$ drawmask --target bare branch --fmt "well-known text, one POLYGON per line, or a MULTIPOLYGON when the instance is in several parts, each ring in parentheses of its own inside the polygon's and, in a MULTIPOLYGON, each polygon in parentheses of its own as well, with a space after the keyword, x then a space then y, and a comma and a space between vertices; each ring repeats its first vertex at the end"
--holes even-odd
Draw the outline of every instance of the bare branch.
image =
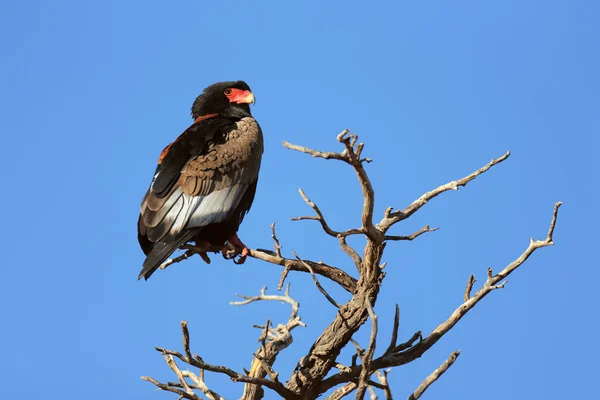
POLYGON ((352 393, 356 389, 358 385, 354 382, 349 382, 342 387, 335 390, 331 395, 327 397, 327 400, 338 400, 352 393))
MULTIPOLYGON (((278 373, 274 371, 272 367, 279 352, 289 346, 293 340, 291 332, 296 326, 305 326, 298 315, 299 303, 290 296, 290 285, 289 282, 283 296, 279 295, 266 295, 266 286, 261 290, 259 296, 245 296, 237 295, 247 300, 238 302, 232 302, 233 305, 243 305, 262 300, 270 301, 272 300, 286 302, 291 305, 292 311, 288 321, 285 325, 280 324, 273 328, 269 328, 270 322, 268 319, 264 327, 259 327, 263 330, 259 339, 261 346, 254 355, 250 370, 247 375, 254 378, 263 378, 268 374, 278 391, 281 392, 288 391, 285 387, 278 379, 278 373)), ((247 400, 261 399, 264 395, 260 385, 249 383, 245 385, 242 399, 247 400)))
POLYGON ((369 385, 368 389, 370 394, 370 400, 378 400, 378 397, 375 392, 371 385, 370 387, 369 385))
MULTIPOLYGON (((346 130, 337 137, 338 141, 344 144, 346 148, 346 152, 349 162, 354 168, 361 186, 364 201, 362 214, 361 216, 363 229, 368 237, 373 240, 379 237, 380 233, 373 224, 374 198, 374 192, 369 178, 363 166, 363 161, 360 157, 364 144, 360 143, 353 149, 358 137, 353 134, 346 135, 350 132, 346 130)), ((365 161, 369 162, 371 161, 365 158, 365 161)))
POLYGON ((390 371, 390 369, 386 369, 383 373, 378 370, 375 373, 380 383, 383 387, 382 391, 383 389, 386 399, 387 400, 392 400, 393 398, 389 384, 387 378, 387 376, 390 371))
POLYGON ((191 397, 188 398, 196 400, 196 399, 201 400, 195 393, 188 385, 181 371, 177 365, 172 355, 167 354, 163 353, 163 357, 164 357, 168 365, 178 378, 179 382, 182 386, 186 393, 191 397))
POLYGON ((378 318, 373 309, 370 301, 367 297, 366 301, 368 313, 372 323, 372 328, 370 338, 369 346, 362 358, 362 363, 361 372, 359 377, 358 388, 356 398, 357 400, 361 400, 364 398, 365 392, 369 384, 368 380, 371 374, 370 367, 372 358, 375 350, 377 333, 378 329, 377 318, 378 318))
MULTIPOLYGON (((283 144, 286 148, 326 159, 334 159, 343 161, 351 165, 354 169, 357 175, 362 191, 364 200, 363 205, 363 209, 361 217, 363 233, 373 240, 380 236, 380 232, 375 227, 372 220, 374 205, 374 192, 370 180, 363 167, 363 162, 371 162, 371 159, 361 158, 361 154, 364 147, 363 143, 357 143, 358 136, 351 133, 346 129, 339 134, 336 139, 346 147, 342 153, 324 152, 307 148, 302 146, 294 145, 284 141, 283 144)), ((320 221, 325 229, 322 218, 320 221)), ((302 218, 306 220, 312 218, 302 218)))
POLYGON ((355 264, 356 267, 359 272, 360 273, 362 266, 362 260, 360 256, 358 254, 351 246, 347 244, 346 239, 346 238, 342 236, 343 237, 339 237, 339 241, 341 249, 347 254, 348 254, 355 264))
POLYGON ((190 349, 190 340, 189 331, 187 327, 187 320, 186 322, 185 320, 181 322, 182 334, 183 343, 184 349, 186 356, 191 360, 192 356, 190 349))
POLYGON ((200 374, 196 375, 189 370, 187 371, 182 371, 183 376, 190 379, 195 383, 194 387, 202 391, 206 395, 209 400, 224 400, 226 399, 215 392, 209 389, 204 380, 204 370, 200 370, 200 374))
POLYGON ((411 241, 418 237, 419 236, 425 233, 439 230, 439 228, 430 228, 428 224, 425 227, 414 233, 407 236, 390 236, 388 235, 384 236, 384 240, 389 241, 401 241, 406 240, 411 241))
POLYGON ((421 208, 429 201, 444 192, 451 190, 458 190, 459 187, 463 187, 478 176, 484 173, 494 166, 507 159, 510 155, 510 150, 507 153, 485 165, 478 170, 461 179, 447 183, 438 187, 435 189, 424 194, 403 210, 393 211, 391 207, 385 210, 384 218, 381 221, 376 227, 385 233, 392 225, 409 217, 421 208))
POLYGON ((422 332, 420 331, 416 331, 418 332, 415 332, 411 338, 410 338, 405 342, 398 345, 393 349, 393 353, 397 353, 404 350, 409 348, 412 347, 417 340, 422 341, 423 339, 422 332))
MULTIPOLYGON (((397 346, 394 352, 385 354, 371 362, 373 370, 403 365, 411 362, 420 357, 458 323, 473 307, 493 290, 503 287, 506 282, 499 283, 525 262, 537 249, 553 245, 553 234, 558 214, 558 210, 562 203, 559 202, 555 204, 549 231, 545 240, 531 241, 526 250, 517 258, 495 276, 489 268, 487 281, 477 292, 454 311, 449 318, 437 327, 424 339, 415 345, 409 344, 407 348, 403 345, 397 346)), ((341 372, 323 380, 318 389, 320 394, 341 383, 352 381, 360 375, 361 369, 357 366, 351 368, 353 372, 341 372)))
POLYGON ((500 284, 494 285, 490 287, 491 290, 500 289, 504 288, 505 284, 506 284, 509 282, 506 280, 504 281, 500 284))
POLYGON ((180 397, 180 399, 189 399, 196 400, 200 398, 195 394, 191 395, 187 393, 183 390, 175 386, 168 384, 164 384, 158 381, 153 378, 146 376, 142 376, 140 380, 148 381, 156 386, 160 389, 165 391, 169 391, 178 394, 180 397))
POLYGON ((318 289, 334 307, 339 308, 337 309, 341 308, 341 305, 334 300, 321 285, 319 282, 310 265, 306 263, 302 260, 300 258, 296 253, 296 252, 292 250, 292 252, 298 261, 302 262, 303 264, 310 272, 314 282, 318 289))
MULTIPOLYGON (((204 381, 204 370, 200 370, 199 376, 188 370, 182 371, 181 372, 184 377, 192 380, 195 384, 187 384, 188 387, 195 390, 200 390, 206 395, 209 400, 224 400, 226 399, 215 392, 209 389, 204 381)), ((182 384, 174 382, 168 382, 167 385, 168 386, 176 388, 183 388, 182 384)))
POLYGON ((442 365, 429 375, 409 397, 408 400, 415 400, 419 399, 424 392, 443 374, 451 367, 459 355, 461 351, 454 351, 450 356, 442 365))
MULTIPOLYGON (((178 378, 179 383, 169 383, 165 385, 149 377, 142 377, 142 379, 153 383, 163 390, 171 391, 180 395, 180 397, 195 400, 200 398, 194 393, 194 389, 200 390, 211 400, 225 400, 220 395, 208 388, 204 381, 204 370, 200 369, 200 377, 189 371, 181 371, 175 361, 171 352, 162 352, 164 358, 168 365, 178 378), (191 379, 195 385, 188 384, 185 378, 191 379), (182 391, 174 388, 182 388, 182 391)), ((189 364, 188 360, 192 360, 189 344, 189 333, 186 320, 181 322, 183 337, 183 344, 186 355, 185 358, 179 357, 183 361, 189 364)))
POLYGON ((340 153, 330 152, 325 152, 314 150, 301 146, 290 143, 286 141, 283 141, 283 146, 289 149, 301 152, 307 154, 312 155, 310 156, 326 159, 334 159, 348 162, 346 161, 346 156, 340 153))
POLYGON ((279 240, 276 235, 275 228, 275 223, 274 221, 271 225, 271 229, 272 233, 271 238, 273 239, 274 243, 274 249, 277 256, 278 257, 282 258, 282 255, 281 250, 282 246, 280 244, 279 240))
POLYGON ((386 350, 385 354, 389 354, 390 353, 396 348, 398 333, 399 326, 400 310, 398 304, 396 304, 395 309, 395 313, 393 326, 391 338, 390 343, 387 350, 386 350))
POLYGON ((345 238, 348 236, 358 234, 365 233, 364 228, 352 229, 342 232, 335 231, 330 228, 318 206, 308 198, 302 189, 299 189, 300 194, 306 203, 316 212, 317 216, 311 216, 295 217, 291 220, 315 220, 320 222, 323 229, 328 235, 338 238, 341 249, 351 257, 360 272, 360 265, 362 261, 360 257, 352 247, 348 245, 345 238))
MULTIPOLYGON (((249 383, 254 385, 266 387, 276 392, 284 398, 297 399, 296 395, 279 382, 272 381, 263 377, 255 377, 241 374, 227 367, 208 364, 200 357, 196 354, 192 354, 191 359, 188 355, 189 345, 189 332, 187 332, 187 324, 184 320, 182 324, 183 339, 185 355, 179 352, 156 347, 156 350, 160 352, 169 366, 177 376, 179 381, 178 385, 168 384, 163 384, 150 377, 142 377, 141 379, 151 382, 161 389, 173 392, 180 395, 181 398, 196 400, 200 399, 193 391, 193 389, 207 390, 206 395, 210 395, 217 399, 221 398, 219 395, 207 388, 205 384, 201 384, 204 370, 223 374, 228 376, 235 382, 249 383), (199 377, 189 372, 184 372, 179 369, 173 357, 175 357, 188 364, 201 370, 201 376, 199 377), (191 385, 186 382, 185 377, 192 379, 197 385, 191 385)), ((288 331, 299 325, 304 325, 296 315, 288 331)))
POLYGON ((159 269, 164 269, 173 264, 175 264, 185 260, 195 254, 197 254, 196 252, 189 250, 177 257, 173 258, 174 259, 169 258, 159 266, 159 269))
POLYGON ((235 302, 230 302, 231 305, 238 306, 249 304, 256 301, 280 301, 288 303, 293 307, 287 325, 287 329, 291 331, 293 329, 298 326, 305 326, 298 315, 299 303, 290 296, 290 285, 288 282, 284 295, 268 295, 265 293, 267 288, 266 286, 262 288, 258 296, 248 296, 237 294, 237 296, 246 300, 235 302))
MULTIPOLYGON (((203 370, 219 373, 229 376, 234 382, 250 383, 261 386, 261 385, 273 390, 285 398, 288 396, 291 398, 295 398, 295 394, 267 379, 253 377, 241 374, 227 367, 208 364, 203 361, 203 359, 196 354, 193 354, 193 358, 190 360, 185 356, 178 352, 157 347, 155 349, 165 355, 170 355, 178 358, 182 361, 193 366, 203 370)), ((149 377, 142 377, 143 380, 154 382, 149 377)))
POLYGON ((287 264, 282 271, 282 273, 280 279, 278 283, 277 290, 280 291, 281 291, 285 282, 285 280, 287 277, 290 271, 290 267, 289 264, 287 264))
POLYGON ((304 201, 314 210, 317 216, 309 216, 297 217, 291 218, 292 221, 307 220, 314 220, 319 221, 324 231, 329 235, 337 238, 344 237, 352 235, 361 234, 364 232, 362 228, 356 229, 351 229, 341 232, 333 230, 329 227, 322 213, 316 204, 310 200, 302 189, 300 187, 299 192, 304 201))
MULTIPOLYGON (((281 250, 282 247, 278 238, 276 234, 274 221, 271 225, 271 230, 272 232, 271 237, 274 242, 274 248, 276 257, 280 260, 284 259, 283 258, 281 250)), ((290 272, 290 268, 289 264, 286 264, 282 272, 277 288, 278 292, 282 290, 285 280, 290 272)))
MULTIPOLYGON (((335 282, 349 292, 354 293, 356 289, 356 279, 352 277, 344 271, 338 268, 326 264, 322 262, 317 262, 305 260, 303 261, 309 264, 313 270, 314 273, 325 277, 335 282)), ((310 273, 310 271, 302 263, 297 260, 277 257, 274 253, 269 253, 259 249, 255 250, 251 250, 249 256, 269 263, 282 266, 290 271, 298 271, 310 273)))
POLYGON ((476 281, 475 276, 470 274, 464 294, 464 300, 465 302, 469 300, 471 295, 471 292, 473 285, 476 281))
POLYGON ((266 371, 270 378, 273 382, 280 383, 278 379, 279 373, 275 372, 269 364, 260 356, 253 353, 253 355, 258 362, 260 363, 262 368, 266 371))
MULTIPOLYGON (((335 282, 349 292, 354 293, 356 286, 356 279, 352 277, 344 271, 340 269, 326 264, 321 261, 317 262, 305 260, 306 263, 310 264, 315 274, 321 275, 335 282)), ((292 271, 310 272, 304 265, 296 260, 286 258, 278 256, 276 252, 260 249, 250 250, 248 255, 253 258, 261 260, 271 264, 280 265, 284 267, 284 274, 286 269, 292 271)), ((162 266, 163 269, 169 266, 187 259, 192 255, 197 254, 208 259, 208 264, 210 261, 206 255, 205 251, 216 252, 221 252, 222 248, 217 247, 206 250, 190 244, 184 244, 180 248, 188 251, 177 258, 167 260, 162 266)))

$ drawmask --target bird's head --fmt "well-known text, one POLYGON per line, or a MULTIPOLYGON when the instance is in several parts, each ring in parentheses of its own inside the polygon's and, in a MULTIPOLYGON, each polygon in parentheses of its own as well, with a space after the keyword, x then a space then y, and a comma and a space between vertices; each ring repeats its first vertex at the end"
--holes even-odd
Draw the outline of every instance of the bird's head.
POLYGON ((254 103, 255 99, 248 85, 243 81, 230 81, 228 82, 219 82, 211 85, 205 88, 202 94, 197 97, 192 106, 192 116, 194 119, 208 114, 212 114, 250 116, 250 103, 254 103))

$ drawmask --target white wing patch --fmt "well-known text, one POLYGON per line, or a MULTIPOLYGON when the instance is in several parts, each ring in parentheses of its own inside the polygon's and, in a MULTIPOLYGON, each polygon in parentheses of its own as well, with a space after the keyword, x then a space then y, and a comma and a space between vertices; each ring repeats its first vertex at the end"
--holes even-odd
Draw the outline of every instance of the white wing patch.
MULTIPOLYGON (((230 187, 225 188, 211 193, 207 196, 201 197, 196 197, 191 200, 195 203, 190 207, 189 220, 185 228, 202 227, 214 223, 218 223, 223 221, 230 217, 232 213, 237 207, 242 197, 248 188, 248 184, 237 184, 230 187)), ((191 197, 185 194, 183 196, 191 197)))

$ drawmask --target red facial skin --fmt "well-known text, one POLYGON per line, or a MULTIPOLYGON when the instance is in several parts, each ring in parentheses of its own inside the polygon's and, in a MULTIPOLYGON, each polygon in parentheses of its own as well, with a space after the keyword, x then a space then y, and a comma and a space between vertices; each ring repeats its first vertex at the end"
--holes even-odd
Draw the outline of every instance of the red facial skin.
POLYGON ((254 95, 250 91, 233 88, 225 89, 225 95, 231 103, 243 104, 244 103, 249 104, 255 102, 254 95))

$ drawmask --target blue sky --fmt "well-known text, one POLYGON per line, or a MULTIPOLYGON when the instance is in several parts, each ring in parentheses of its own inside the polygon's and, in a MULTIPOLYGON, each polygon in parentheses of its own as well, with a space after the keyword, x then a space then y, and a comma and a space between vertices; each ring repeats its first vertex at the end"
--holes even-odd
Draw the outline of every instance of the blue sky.
MULTIPOLYGON (((254 304, 240 309, 229 305, 237 293, 255 295, 264 284, 275 291, 280 269, 251 259, 242 267, 215 257, 209 267, 197 258, 156 274, 148 282, 136 281, 143 259, 136 237, 138 209, 161 149, 190 124, 190 104, 204 87, 216 81, 242 79, 250 84, 258 100, 253 112, 265 132, 266 146, 257 197, 239 235, 252 247, 271 247, 269 224, 275 221, 286 253, 329 262, 354 273, 351 262, 314 222, 289 222, 290 217, 311 213, 296 192, 301 186, 338 230, 357 226, 362 199, 353 172, 345 166, 290 152, 281 146, 282 140, 328 150, 339 150, 334 135, 349 127, 366 143, 364 154, 376 160, 367 168, 376 189, 378 218, 386 206, 403 207, 427 190, 467 174, 510 149, 513 156, 462 190, 442 195, 393 230, 398 234, 410 233, 427 223, 441 229, 411 242, 390 244, 386 250, 387 277, 375 310, 380 314, 380 342, 388 342, 395 302, 401 306, 401 337, 409 338, 416 329, 428 333, 459 305, 467 278, 472 272, 482 281, 488 266, 500 269, 526 249, 530 236, 545 237, 554 201, 564 201, 555 235, 556 246, 539 251, 509 279, 507 287, 490 295, 422 359, 389 373, 395 397, 404 398, 455 349, 463 350, 457 362, 423 398, 500 399, 535 399, 592 398, 600 349, 594 335, 599 327, 596 292, 600 275, 594 233, 600 222, 596 205, 600 119, 599 4, 591 1, 512 1, 294 2, 146 2, 6 1, 0 5, 0 77, 1 143, 4 154, 2 246, 4 257, 0 305, 2 312, 0 381, 5 398, 42 396, 51 399, 176 399, 138 378, 147 374, 164 381, 174 378, 153 346, 180 348, 180 320, 189 320, 193 349, 207 361, 247 369, 259 333, 251 325, 286 319, 289 309, 279 304, 254 304)), ((295 341, 278 359, 276 366, 284 378, 336 313, 303 273, 288 277, 307 328, 295 330, 295 341)), ((210 374, 208 384, 229 399, 240 395, 242 386, 210 374)), ((347 300, 346 294, 323 282, 340 303, 347 300)), ((368 327, 357 336, 366 346, 368 327)), ((339 361, 349 363, 349 352, 339 361)))

